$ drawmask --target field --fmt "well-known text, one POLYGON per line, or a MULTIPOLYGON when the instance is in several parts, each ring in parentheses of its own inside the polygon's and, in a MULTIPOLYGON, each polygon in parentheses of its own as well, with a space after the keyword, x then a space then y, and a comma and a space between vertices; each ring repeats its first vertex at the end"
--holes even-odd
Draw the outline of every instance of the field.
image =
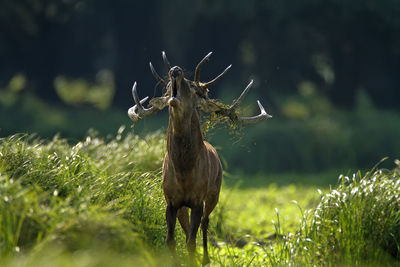
MULTIPOLYGON (((166 232, 164 217, 164 201, 161 188, 161 163, 165 148, 165 142, 162 134, 157 132, 140 137, 121 129, 116 136, 104 138, 93 133, 80 142, 71 144, 65 139, 56 136, 51 140, 42 140, 34 136, 18 135, 0 139, 0 261, 6 266, 167 266, 173 264, 164 243, 166 232)), ((368 172, 341 173, 337 170, 309 175, 293 173, 263 174, 225 173, 220 201, 211 218, 209 247, 212 266, 310 266, 333 265, 352 266, 356 265, 381 266, 399 265, 400 223, 400 163, 396 160, 391 169, 375 168, 368 172)), ((178 226, 178 252, 183 264, 187 255, 182 232, 178 226)), ((201 252, 200 238, 197 239, 199 261, 201 252)))

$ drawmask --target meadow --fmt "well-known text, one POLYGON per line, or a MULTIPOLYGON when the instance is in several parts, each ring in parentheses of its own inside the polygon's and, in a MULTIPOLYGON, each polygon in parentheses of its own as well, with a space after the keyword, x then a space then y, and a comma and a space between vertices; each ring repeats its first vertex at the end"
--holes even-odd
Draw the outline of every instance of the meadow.
MULTIPOLYGON (((131 94, 132 85, 137 80, 139 96, 152 98, 162 95, 167 87, 157 76, 169 81, 171 69, 159 53, 164 50, 172 65, 181 66, 187 80, 199 76, 199 60, 211 50, 214 54, 202 68, 200 86, 208 89, 200 94, 230 105, 250 80, 254 80, 252 88, 240 106, 239 116, 251 116, 260 112, 255 102, 259 99, 273 119, 254 125, 241 126, 212 113, 199 112, 203 135, 217 150, 224 167, 223 181, 220 200, 210 219, 209 248, 212 266, 400 266, 400 74, 400 1, 336 1, 213 1, 197 0, 186 6, 184 1, 126 1, 30 0, 26 1, 1 1, 0 8, 0 267, 174 266, 166 244, 165 202, 161 186, 162 161, 166 146, 165 138, 169 115, 166 109, 131 126, 127 111, 134 103, 131 94), (218 83, 204 83, 213 79, 230 64, 231 68, 218 83), (148 67, 150 60, 158 74, 148 67)), ((187 258, 183 232, 177 225, 178 258, 185 267, 187 258)), ((197 238, 198 262, 202 255, 201 238, 197 238)))
MULTIPOLYGON (((14 135, 0 139, 0 262, 5 266, 169 266, 172 262, 164 243, 166 232, 164 217, 165 205, 161 188, 161 167, 165 146, 165 138, 160 131, 140 136, 121 127, 115 136, 104 137, 92 132, 81 141, 73 142, 56 135, 51 139, 41 139, 34 135, 14 135)), ((386 266, 399 265, 400 229, 400 162, 395 160, 390 168, 382 168, 378 165, 369 171, 340 173, 336 170, 312 174, 285 173, 271 174, 238 172, 230 173, 228 168, 224 175, 224 180, 220 201, 210 220, 210 237, 209 248, 212 266, 386 266)), ((177 240, 179 257, 184 264, 186 256, 183 233, 178 226, 177 240)), ((197 250, 199 261, 202 251, 199 237, 197 250)))

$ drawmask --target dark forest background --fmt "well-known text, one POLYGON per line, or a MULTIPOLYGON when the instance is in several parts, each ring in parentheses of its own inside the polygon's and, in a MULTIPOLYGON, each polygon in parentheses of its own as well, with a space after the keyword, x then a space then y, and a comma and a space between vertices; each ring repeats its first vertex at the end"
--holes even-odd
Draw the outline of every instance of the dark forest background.
MULTIPOLYGON (((5 136, 19 132, 36 133, 46 138, 58 132, 67 137, 80 138, 92 127, 104 134, 116 132, 120 124, 130 125, 125 112, 133 104, 130 91, 133 82, 137 80, 141 96, 161 94, 147 64, 151 60, 159 73, 166 74, 161 58, 161 51, 166 51, 171 64, 183 67, 191 79, 196 65, 209 50, 214 52, 210 62, 203 68, 202 79, 207 80, 218 74, 230 63, 234 67, 211 91, 212 96, 228 102, 238 95, 251 78, 256 80, 245 112, 256 112, 255 98, 261 100, 274 119, 245 133, 246 144, 239 145, 237 158, 226 158, 233 164, 242 162, 243 145, 254 157, 247 167, 261 160, 266 148, 258 148, 260 143, 266 143, 268 163, 258 162, 260 168, 276 170, 295 169, 316 170, 341 166, 369 166, 384 156, 398 157, 400 149, 400 0, 332 0, 318 1, 314 0, 292 1, 287 0, 255 1, 226 0, 222 1, 197 0, 191 1, 178 0, 170 1, 154 0, 140 1, 18 0, 0 0, 0 135, 5 136)), ((148 119, 144 124, 150 129, 158 129, 160 119, 148 119)), ((226 154, 233 155, 230 139, 225 145, 223 136, 220 142, 226 154)))

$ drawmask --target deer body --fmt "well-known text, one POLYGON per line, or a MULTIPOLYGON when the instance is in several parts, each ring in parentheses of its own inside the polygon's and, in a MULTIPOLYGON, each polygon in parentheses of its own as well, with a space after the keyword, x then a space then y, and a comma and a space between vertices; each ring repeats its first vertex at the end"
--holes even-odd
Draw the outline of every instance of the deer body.
POLYGON ((191 262, 193 264, 197 231, 200 224, 202 224, 204 253, 203 264, 209 263, 207 248, 207 238, 208 218, 218 201, 222 178, 222 167, 216 151, 210 144, 204 141, 196 108, 197 102, 195 90, 191 90, 188 81, 184 80, 183 73, 178 66, 170 69, 171 89, 172 95, 169 101, 169 123, 167 135, 167 151, 164 159, 163 170, 163 191, 167 203, 166 216, 168 230, 167 237, 167 243, 171 251, 175 254, 174 228, 177 216, 185 233, 191 262), (188 208, 192 209, 191 217, 189 221, 188 208))
POLYGON ((217 204, 222 180, 222 166, 216 151, 208 142, 204 141, 196 108, 198 107, 207 112, 215 112, 232 120, 245 124, 256 123, 270 117, 258 101, 261 112, 258 116, 241 118, 237 114, 236 109, 252 84, 250 83, 238 99, 228 108, 217 102, 208 100, 208 87, 215 83, 231 66, 215 79, 207 83, 199 83, 199 75, 202 64, 209 58, 211 52, 200 62, 196 68, 194 81, 187 80, 179 66, 171 67, 163 51, 163 59, 168 71, 169 82, 162 79, 156 72, 150 62, 150 67, 155 77, 167 90, 164 96, 157 98, 153 98, 150 102, 151 108, 145 109, 142 105, 148 98, 139 100, 136 90, 136 82, 133 87, 133 95, 136 105, 129 109, 128 115, 134 122, 144 117, 151 115, 167 106, 169 107, 169 124, 167 132, 167 149, 163 164, 163 190, 167 205, 166 210, 167 234, 166 242, 173 255, 175 255, 175 231, 176 219, 177 217, 186 235, 187 246, 191 265, 194 265, 194 259, 196 243, 196 237, 200 224, 203 234, 203 264, 207 264, 209 260, 207 246, 207 232, 210 214, 217 204), (191 211, 190 220, 188 211, 189 207, 191 211))
MULTIPOLYGON (((189 118, 195 126, 186 133, 181 133, 177 134, 170 122, 167 139, 167 151, 164 159, 163 168, 163 189, 167 204, 178 208, 185 206, 191 208, 202 204, 209 192, 216 194, 217 200, 222 177, 222 167, 216 151, 210 144, 203 140, 200 130, 200 125, 197 118, 193 119, 189 118)), ((197 117, 197 114, 192 116, 197 117)))

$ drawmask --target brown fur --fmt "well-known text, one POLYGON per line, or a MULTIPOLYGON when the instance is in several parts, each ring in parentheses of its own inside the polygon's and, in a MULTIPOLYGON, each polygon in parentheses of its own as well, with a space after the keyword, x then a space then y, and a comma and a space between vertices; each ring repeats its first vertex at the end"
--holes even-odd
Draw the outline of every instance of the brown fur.
POLYGON ((170 204, 178 208, 185 206, 191 208, 201 204, 212 195, 217 202, 222 178, 222 167, 216 151, 208 142, 202 140, 197 114, 193 112, 190 134, 181 136, 173 133, 171 118, 170 120, 167 137, 167 151, 165 155, 163 167, 163 189, 167 205, 170 204))
POLYGON ((171 251, 175 254, 175 249, 174 232, 176 217, 178 217, 180 223, 185 232, 191 264, 194 264, 194 258, 196 238, 197 231, 200 224, 202 225, 204 254, 203 260, 203 264, 209 263, 207 248, 207 231, 209 216, 216 205, 218 201, 222 178, 222 166, 216 151, 208 142, 204 141, 200 126, 198 115, 196 109, 195 95, 190 89, 189 83, 182 78, 177 83, 179 99, 169 106, 169 125, 167 135, 167 151, 164 159, 163 168, 163 188, 164 194, 167 204, 166 217, 168 228, 167 239, 167 243, 171 251), (192 208, 190 223, 189 220, 188 208, 192 208))

